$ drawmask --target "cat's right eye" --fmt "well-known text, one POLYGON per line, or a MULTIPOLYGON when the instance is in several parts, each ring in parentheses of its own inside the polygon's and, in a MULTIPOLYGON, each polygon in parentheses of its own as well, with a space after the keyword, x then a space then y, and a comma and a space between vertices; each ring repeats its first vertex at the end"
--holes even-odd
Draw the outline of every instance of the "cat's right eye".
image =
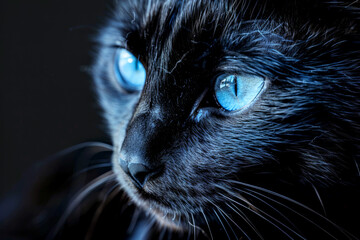
POLYGON ((228 111, 235 111, 243 109, 247 107, 259 94, 263 88, 265 82, 264 78, 256 76, 242 75, 222 75, 217 78, 215 86, 215 96, 218 103, 222 108, 228 111))
POLYGON ((134 92, 141 91, 145 83, 146 75, 146 71, 144 67, 140 61, 133 54, 128 51, 124 49, 118 49, 116 53, 115 62, 115 74, 118 81, 122 88, 129 92, 134 92))

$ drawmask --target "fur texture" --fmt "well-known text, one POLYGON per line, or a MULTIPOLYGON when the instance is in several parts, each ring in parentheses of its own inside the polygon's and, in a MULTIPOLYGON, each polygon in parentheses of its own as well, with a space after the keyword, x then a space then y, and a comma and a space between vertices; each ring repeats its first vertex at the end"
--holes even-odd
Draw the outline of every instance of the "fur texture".
POLYGON ((358 219, 360 212, 359 128, 360 52, 359 1, 289 0, 125 0, 117 2, 113 15, 102 29, 97 39, 98 51, 92 71, 97 91, 113 146, 96 143, 81 144, 58 154, 25 176, 23 184, 0 205, 0 239, 187 239, 360 239, 358 219), (228 112, 222 109, 214 98, 215 79, 222 74, 254 75, 266 79, 265 87, 252 105, 238 112, 228 112), (117 82, 114 67, 118 48, 125 48, 141 60, 146 69, 147 76, 144 88, 140 93, 127 93, 117 82), (162 171, 148 179, 142 188, 137 187, 119 166, 119 159, 131 160, 138 159, 162 171))
POLYGON ((99 55, 93 71, 96 87, 114 145, 113 168, 123 189, 138 206, 159 220, 162 227, 194 232, 198 236, 224 235, 230 237, 256 238, 274 236, 285 238, 356 238, 343 229, 355 234, 360 234, 349 219, 352 213, 360 214, 358 204, 351 205, 342 197, 355 198, 359 187, 359 72, 360 50, 359 2, 264 0, 182 1, 139 0, 135 1, 119 1, 113 17, 101 32, 99 39, 99 55), (232 114, 223 110, 214 101, 213 87, 216 77, 223 73, 256 75, 266 78, 266 88, 254 104, 243 111, 232 114), (141 93, 127 93, 117 84, 114 73, 114 55, 117 48, 126 48, 141 60, 147 71, 146 85, 141 93), (144 158, 150 165, 162 166, 163 171, 146 183, 143 189, 137 189, 118 165, 118 158, 144 158), (294 203, 290 198, 303 203, 326 217, 321 217, 304 206, 294 203))

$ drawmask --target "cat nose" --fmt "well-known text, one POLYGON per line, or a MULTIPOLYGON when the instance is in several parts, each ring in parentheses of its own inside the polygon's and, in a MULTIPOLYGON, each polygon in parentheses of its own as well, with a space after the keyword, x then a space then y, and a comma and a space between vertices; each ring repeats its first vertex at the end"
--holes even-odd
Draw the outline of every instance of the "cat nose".
POLYGON ((160 169, 154 169, 149 167, 142 163, 129 163, 121 159, 120 158, 119 163, 119 164, 124 171, 132 180, 138 187, 143 188, 144 185, 150 177, 158 173, 160 169))

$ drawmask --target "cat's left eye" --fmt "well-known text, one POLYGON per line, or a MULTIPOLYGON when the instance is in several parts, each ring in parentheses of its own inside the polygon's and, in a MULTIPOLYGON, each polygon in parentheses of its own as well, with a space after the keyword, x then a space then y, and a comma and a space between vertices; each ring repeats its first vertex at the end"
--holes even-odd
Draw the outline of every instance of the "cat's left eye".
POLYGON ((145 83, 146 75, 146 71, 144 67, 140 61, 133 54, 128 51, 124 49, 118 49, 116 53, 115 62, 115 73, 118 81, 121 86, 122 87, 129 92, 141 91, 145 83))
POLYGON ((215 96, 218 103, 222 108, 228 111, 234 111, 242 109, 248 106, 258 95, 261 91, 265 83, 265 79, 261 77, 256 76, 242 75, 222 75, 217 78, 215 85, 215 96))

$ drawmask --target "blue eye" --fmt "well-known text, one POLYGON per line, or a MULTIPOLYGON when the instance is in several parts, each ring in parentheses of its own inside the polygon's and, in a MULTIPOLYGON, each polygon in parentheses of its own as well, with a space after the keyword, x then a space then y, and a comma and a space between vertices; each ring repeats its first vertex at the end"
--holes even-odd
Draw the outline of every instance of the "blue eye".
POLYGON ((255 99, 262 89, 264 85, 264 79, 260 77, 255 76, 243 75, 245 76, 237 75, 223 75, 217 78, 215 88, 215 95, 218 103, 226 110, 231 111, 235 111, 243 108, 247 106, 255 99))
POLYGON ((115 73, 118 81, 122 87, 126 90, 130 92, 141 91, 145 83, 146 75, 146 71, 144 67, 138 59, 132 54, 128 51, 124 49, 120 49, 116 52, 115 65, 115 73))

